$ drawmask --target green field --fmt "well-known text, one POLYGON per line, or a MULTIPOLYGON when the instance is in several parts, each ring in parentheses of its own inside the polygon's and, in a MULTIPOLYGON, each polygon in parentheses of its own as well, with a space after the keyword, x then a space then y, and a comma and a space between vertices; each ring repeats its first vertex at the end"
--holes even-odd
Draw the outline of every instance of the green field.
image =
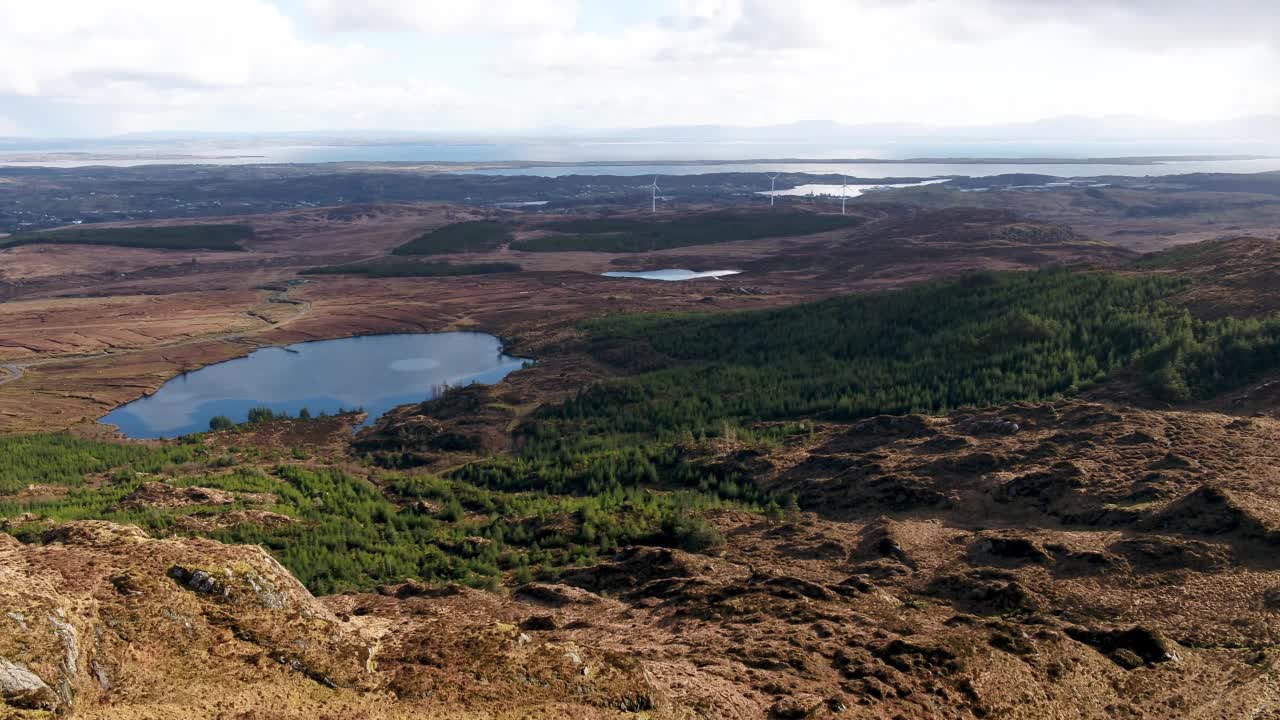
POLYGON ((511 245, 514 250, 542 252, 572 251, 643 252, 682 247, 775 237, 802 236, 855 226, 863 222, 861 218, 793 212, 763 213, 720 212, 671 220, 657 221, 629 219, 596 219, 570 220, 545 224, 540 227, 558 234, 520 241, 511 245))
POLYGON ((235 224, 201 224, 160 227, 106 228, 83 227, 13 235, 0 241, 0 247, 39 244, 70 244, 111 246, 152 249, 242 251, 241 242, 254 236, 251 226, 235 224))
POLYGON ((306 269, 300 273, 306 275, 325 275, 346 274, 361 275, 372 278, 427 277, 443 277, 517 272, 522 270, 521 266, 507 262, 497 262, 462 264, 453 264, 445 262, 422 262, 410 260, 387 258, 388 259, 334 266, 324 266, 306 269))
POLYGON ((501 223, 488 221, 471 221, 444 226, 424 234, 413 240, 398 247, 392 253, 396 255, 427 255, 491 251, 510 241, 512 237, 509 226, 501 223))

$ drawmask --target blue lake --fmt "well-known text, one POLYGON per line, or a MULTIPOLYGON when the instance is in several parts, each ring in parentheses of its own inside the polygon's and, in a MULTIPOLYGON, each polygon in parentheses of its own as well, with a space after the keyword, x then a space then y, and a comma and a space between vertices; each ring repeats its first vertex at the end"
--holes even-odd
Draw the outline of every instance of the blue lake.
POLYGON ((720 270, 699 272, 683 269, 662 269, 649 271, 629 272, 616 271, 603 273, 607 277, 670 281, 680 281, 704 278, 716 278, 739 274, 738 270, 720 270))
POLYGON ((371 421, 395 406, 424 401, 446 386, 496 382, 530 361, 504 354, 499 339, 484 333, 453 332, 426 334, 395 334, 357 337, 259 349, 245 357, 208 366, 169 380, 154 394, 119 407, 98 421, 116 426, 131 439, 172 437, 207 430, 209 419, 220 414, 242 423, 251 408, 264 407, 296 415, 304 406, 313 414, 363 408, 371 421))

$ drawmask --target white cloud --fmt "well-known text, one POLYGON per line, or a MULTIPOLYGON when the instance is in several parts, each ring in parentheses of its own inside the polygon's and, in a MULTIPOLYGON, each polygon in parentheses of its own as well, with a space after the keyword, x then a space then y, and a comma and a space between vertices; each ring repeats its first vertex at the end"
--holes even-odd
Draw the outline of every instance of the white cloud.
POLYGON ((608 35, 573 32, 522 37, 514 51, 521 61, 509 65, 523 82, 572 83, 575 94, 598 108, 630 108, 628 123, 697 122, 773 123, 816 117, 851 122, 911 120, 942 125, 1027 120, 1056 115, 1150 114, 1189 122, 1278 109, 1280 100, 1270 79, 1278 68, 1274 49, 1261 44, 1210 46, 1199 40, 1173 52, 1151 50, 1145 43, 1119 44, 1076 15, 1058 22, 1038 16, 1030 20, 1017 15, 1014 0, 881 0, 874 2, 810 0, 801 5, 781 0, 697 0, 680 4, 676 13, 608 35))
POLYGON ((517 33, 564 29, 573 26, 577 13, 576 0, 489 0, 485 2, 468 2, 461 0, 307 0, 305 7, 310 21, 324 30, 336 32, 365 31, 411 31, 429 33, 490 33, 494 32, 517 33))
MULTIPOLYGON (((1015 21, 1077 24, 1113 44, 1173 51, 1189 47, 1237 47, 1241 44, 1280 47, 1280 17, 1274 0, 1113 0, 987 0, 988 7, 1015 21)), ((919 0, 937 7, 948 5, 944 0, 919 0)))
POLYGON ((946 125, 1019 121, 1059 115, 1147 115, 1187 122, 1280 111, 1277 23, 1271 0, 1224 0, 1217 6, 1186 0, 671 0, 657 0, 643 12, 605 0, 497 0, 485 4, 437 0, 304 0, 279 7, 276 0, 220 0, 214 4, 164 0, 43 0, 35 2, 7 2, 0 33, 0 114, 26 132, 188 129, 511 129, 540 126, 615 127, 697 123, 764 124, 823 118, 848 123, 907 121, 946 125))
POLYGON ((284 74, 296 73, 308 66, 320 72, 335 64, 296 41, 287 20, 274 6, 255 0, 223 0, 218 3, 176 3, 159 0, 127 0, 109 3, 92 3, 73 0, 48 0, 21 4, 6 10, 4 23, 0 28, 0 62, 10 71, 1 77, 0 91, 55 96, 115 82, 146 87, 216 87, 275 80, 284 74))
POLYGON ((80 0, 45 0, 6 10, 0 36, 0 113, 5 110, 5 96, 47 108, 49 112, 89 112, 83 108, 100 108, 104 114, 85 118, 95 132, 171 129, 222 129, 230 122, 238 129, 299 127, 306 129, 363 125, 360 118, 376 124, 378 114, 399 115, 398 120, 442 107, 462 107, 468 96, 440 81, 413 77, 384 78, 379 63, 386 60, 375 49, 346 41, 332 43, 303 39, 292 20, 266 0, 220 0, 215 3, 191 3, 166 0, 119 0, 110 4, 80 0), (220 125, 209 128, 203 117, 220 125))

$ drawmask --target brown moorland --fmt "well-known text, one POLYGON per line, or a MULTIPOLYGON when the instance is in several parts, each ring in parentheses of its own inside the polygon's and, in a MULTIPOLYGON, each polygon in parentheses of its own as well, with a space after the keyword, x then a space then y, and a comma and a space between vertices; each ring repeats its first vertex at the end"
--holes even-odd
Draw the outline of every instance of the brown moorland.
MULTIPOLYGON (((921 212, 895 207, 869 207, 865 225, 815 236, 734 242, 642 253, 515 252, 505 247, 493 252, 438 257, 459 262, 512 261, 526 272, 474 277, 371 279, 348 276, 310 277, 301 285, 297 273, 304 268, 377 258, 426 229, 478 216, 470 209, 436 205, 392 205, 331 208, 229 219, 255 228, 245 251, 207 260, 179 251, 66 246, 57 253, 87 253, 108 267, 115 253, 146 254, 146 266, 127 272, 78 273, 76 263, 62 275, 32 262, 31 246, 0 251, 15 277, 34 278, 10 286, 11 300, 0 305, 0 360, 7 374, 0 378, 0 432, 58 429, 100 416, 117 405, 151 392, 173 375, 244 354, 259 346, 384 332, 471 329, 492 332, 534 350, 584 318, 606 313, 706 307, 745 308, 786 304, 860 290, 891 287, 975 269, 1026 269, 1055 264, 1119 264, 1132 257, 1125 250, 1080 239, 1067 230, 1021 220, 1002 212, 921 212), (605 270, 685 266, 744 269, 744 275, 694 282, 662 283, 599 277, 605 270)), ((521 227, 536 233, 537 219, 521 227)), ((522 223, 517 213, 498 213, 522 223)))
POLYGON ((827 510, 772 519, 729 510, 707 515, 727 541, 708 555, 644 546, 502 595, 452 586, 399 585, 379 593, 313 598, 261 550, 193 539, 152 539, 135 529, 91 521, 52 526, 38 546, 0 540, 9 631, 0 634, 0 654, 36 680, 20 707, 74 709, 77 717, 262 716, 262 698, 271 697, 271 718, 312 714, 378 717, 902 717, 1263 717, 1280 709, 1274 690, 1277 602, 1276 421, 1197 413, 1164 413, 1062 401, 932 417, 884 417, 822 428, 810 437, 768 452, 720 440, 686 448, 689 455, 747 468, 765 484, 798 488, 827 510))
MULTIPOLYGON (((316 599, 262 549, 187 537, 231 524, 290 523, 252 498, 147 480, 129 507, 252 507, 190 518, 165 539, 106 522, 46 523, 40 541, 24 545, 0 532, 0 684, 19 717, 275 717, 1024 718, 1264 718, 1279 715, 1278 666, 1280 427, 1262 393, 1250 404, 1206 410, 1133 408, 1119 402, 1063 401, 825 424, 772 446, 727 439, 690 440, 678 449, 690 463, 747 476, 763 489, 796 495, 802 507, 773 517, 731 509, 704 513, 725 541, 702 553, 643 546, 497 592, 409 583, 316 599)), ((159 254, 136 272, 40 276, 0 307, 12 380, 0 386, 0 432, 65 428, 157 387, 174 374, 271 344, 395 330, 479 329, 497 333, 515 350, 541 360, 499 384, 396 411, 350 446, 343 418, 305 427, 285 421, 201 441, 289 451, 356 470, 361 443, 404 442, 418 463, 436 471, 508 449, 513 424, 535 408, 610 372, 580 351, 577 321, 603 313, 773 306, 985 268, 1019 269, 1066 263, 1128 266, 1134 255, 1069 230, 989 210, 922 211, 871 206, 865 225, 806 238, 759 240, 637 254, 496 252, 466 257, 518 261, 527 271, 511 275, 381 280, 333 275, 290 286, 299 268, 377 256, 438 222, 475 216, 461 209, 400 207, 324 209, 256 218, 258 236, 236 259, 196 262, 159 254), (599 270, 643 267, 743 268, 744 275, 682 284, 598 277, 599 270), (474 454, 432 447, 429 439, 464 429, 478 439, 474 454)), ((1239 248, 1207 246, 1143 271, 1203 272, 1183 300, 1199 313, 1269 306, 1272 245, 1250 240, 1239 248)))

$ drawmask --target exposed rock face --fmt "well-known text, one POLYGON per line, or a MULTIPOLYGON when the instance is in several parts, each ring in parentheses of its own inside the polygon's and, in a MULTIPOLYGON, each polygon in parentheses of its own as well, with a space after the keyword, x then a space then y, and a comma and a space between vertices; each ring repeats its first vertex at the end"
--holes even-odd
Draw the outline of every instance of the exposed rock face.
POLYGON ((27 709, 56 710, 59 706, 59 698, 51 688, 38 676, 23 666, 0 657, 0 700, 14 708, 27 709))
POLYGON ((148 717, 246 716, 263 712, 262 697, 272 697, 272 717, 312 717, 317 707, 339 716, 418 718, 469 707, 484 717, 515 705, 563 707, 566 717, 613 717, 620 712, 653 711, 663 703, 663 691, 635 660, 561 638, 541 639, 559 628, 558 621, 539 606, 618 607, 584 590, 557 584, 527 586, 528 604, 457 586, 440 591, 407 584, 384 595, 349 595, 318 601, 261 548, 193 539, 153 539, 137 528, 102 522, 76 522, 52 528, 39 544, 26 545, 0 533, 0 706, 0 717, 8 717, 3 708, 67 712, 76 717, 112 717, 108 709, 148 717), (535 615, 529 627, 540 640, 519 631, 519 624, 535 615))
POLYGON ((155 540, 136 528, 101 522, 78 522, 56 527, 44 535, 45 545, 0 543, 0 603, 9 611, 0 630, 4 696, 10 705, 77 710, 126 699, 140 707, 159 707, 203 688, 215 697, 222 678, 247 690, 260 683, 235 665, 256 658, 282 668, 271 679, 286 686, 317 683, 355 688, 370 686, 361 657, 367 645, 358 632, 343 625, 261 549, 194 540, 155 540), (165 671, 159 675, 132 659, 142 652, 165 671))

